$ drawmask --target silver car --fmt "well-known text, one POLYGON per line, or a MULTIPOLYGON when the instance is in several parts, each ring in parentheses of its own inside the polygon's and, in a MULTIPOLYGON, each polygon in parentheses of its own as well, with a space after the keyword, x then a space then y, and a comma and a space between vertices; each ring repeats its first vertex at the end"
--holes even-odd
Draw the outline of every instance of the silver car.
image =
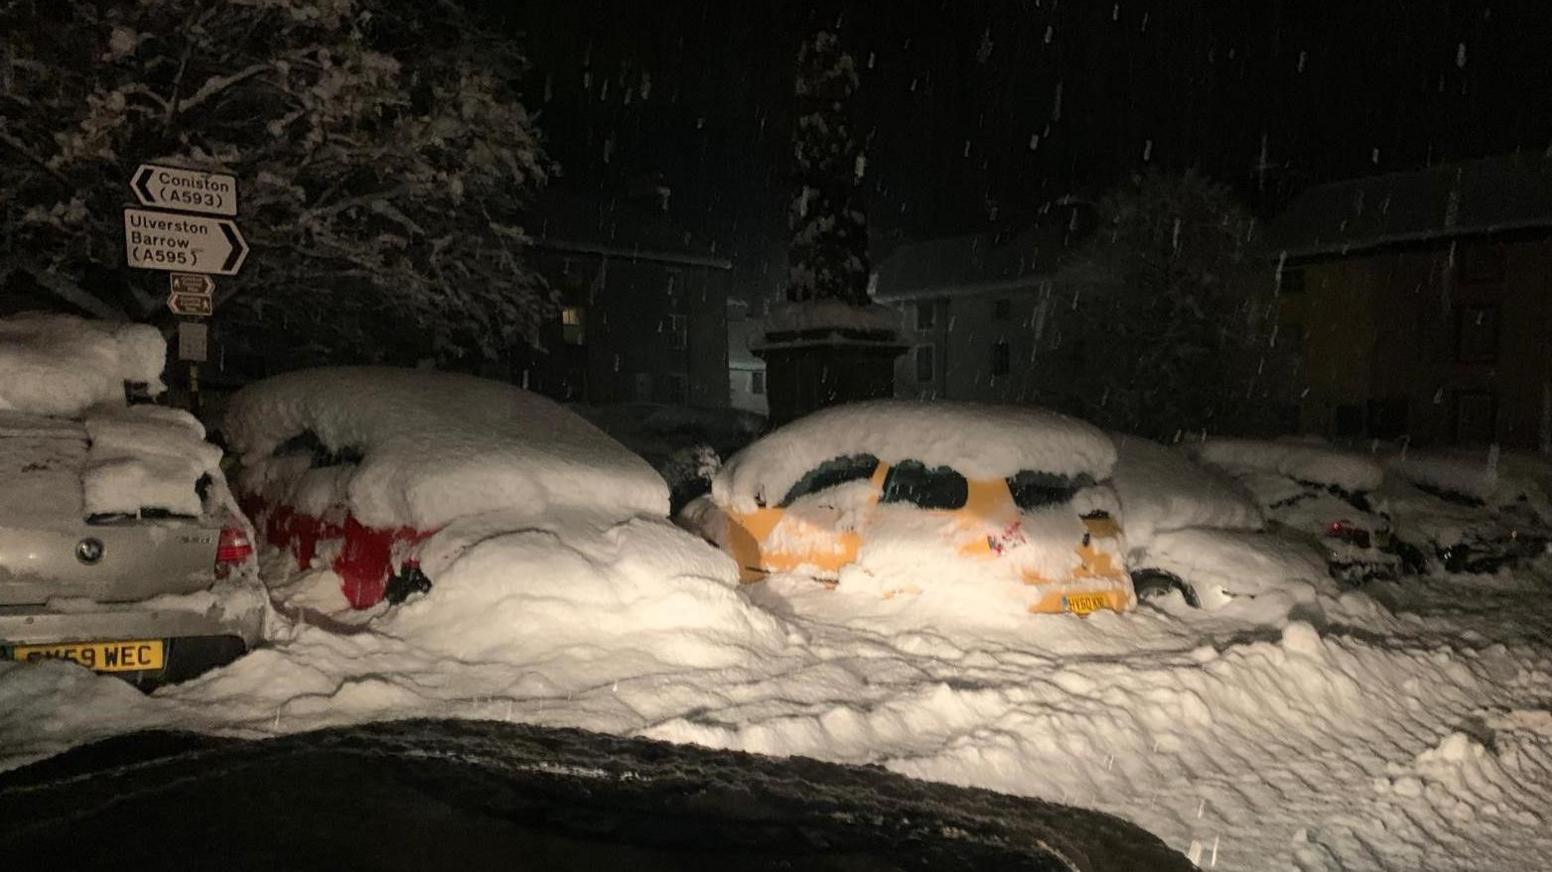
POLYGON ((81 472, 90 445, 85 425, 76 420, 0 411, 0 660, 31 661, 48 658, 72 660, 95 671, 114 674, 143 687, 183 680, 240 656, 259 640, 265 608, 263 596, 248 570, 254 552, 245 525, 209 493, 214 485, 224 494, 224 484, 201 480, 201 516, 176 516, 150 506, 132 514, 86 516, 81 472))

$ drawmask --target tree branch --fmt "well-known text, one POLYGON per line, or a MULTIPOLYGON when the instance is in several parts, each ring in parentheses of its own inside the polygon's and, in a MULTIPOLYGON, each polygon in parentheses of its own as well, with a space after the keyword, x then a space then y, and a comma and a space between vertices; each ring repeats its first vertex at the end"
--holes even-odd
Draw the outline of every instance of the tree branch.
POLYGON ((4 144, 36 165, 63 186, 70 187, 70 183, 62 173, 52 167, 38 155, 33 152, 20 140, 7 133, 4 129, 0 127, 0 144, 4 144))

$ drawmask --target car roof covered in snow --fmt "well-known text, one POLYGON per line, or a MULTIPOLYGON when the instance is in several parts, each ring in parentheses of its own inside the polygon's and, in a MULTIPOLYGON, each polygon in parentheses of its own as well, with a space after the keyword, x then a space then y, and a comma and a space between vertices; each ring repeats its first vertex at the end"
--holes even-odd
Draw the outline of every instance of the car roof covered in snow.
POLYGON ((666 515, 670 504, 667 486, 650 466, 592 425, 551 400, 508 384, 452 373, 378 367, 343 367, 300 371, 276 376, 246 387, 233 397, 224 421, 229 443, 250 467, 265 463, 279 445, 309 430, 331 450, 355 449, 363 458, 345 490, 350 509, 362 524, 381 527, 405 525, 420 529, 438 528, 454 518, 490 511, 525 512, 537 517, 555 508, 603 509, 626 517, 635 514, 666 515))
POLYGON ((946 402, 877 400, 827 408, 781 427, 734 455, 722 468, 711 485, 715 503, 750 512, 763 500, 774 502, 802 476, 821 463, 841 456, 869 454, 890 465, 910 458, 931 466, 947 466, 972 479, 1006 478, 1026 469, 1065 475, 1087 474, 1099 480, 1108 477, 1115 461, 1115 447, 1101 430, 1083 421, 1039 409, 946 402))
POLYGON ((1463 447, 1393 453, 1385 462, 1386 472, 1412 483, 1496 505, 1522 502, 1543 517, 1552 517, 1552 507, 1547 490, 1552 484, 1552 461, 1531 453, 1463 447))
POLYGON ((1214 438, 1190 447, 1191 453, 1201 461, 1234 472, 1242 470, 1276 473, 1298 480, 1328 486, 1336 486, 1351 492, 1365 492, 1375 490, 1383 481, 1383 469, 1376 459, 1321 443, 1221 438, 1214 438))
POLYGON ((1240 485, 1220 472, 1194 463, 1184 452, 1166 447, 1139 436, 1114 434, 1118 457, 1112 476, 1112 482, 1121 504, 1123 528, 1132 544, 1145 544, 1155 533, 1194 527, 1252 530, 1264 527, 1264 518, 1253 500, 1240 485))

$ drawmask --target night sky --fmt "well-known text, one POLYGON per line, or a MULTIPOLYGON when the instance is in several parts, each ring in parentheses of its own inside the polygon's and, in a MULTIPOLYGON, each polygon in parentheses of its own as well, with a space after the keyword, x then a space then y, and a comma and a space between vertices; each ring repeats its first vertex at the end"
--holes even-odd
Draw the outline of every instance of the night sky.
POLYGON ((1093 194, 1144 166, 1199 169, 1236 187, 1259 212, 1270 212, 1291 193, 1316 182, 1517 150, 1543 151, 1552 145, 1552 4, 1542 0, 1491 3, 1417 2, 1320 3, 1171 0, 886 3, 626 2, 622 0, 531 0, 501 9, 506 26, 523 31, 533 67, 528 88, 552 157, 564 167, 564 185, 613 196, 645 183, 671 187, 670 215, 740 261, 740 280, 779 287, 780 276, 761 274, 784 244, 792 80, 797 48, 806 31, 835 21, 863 71, 857 113, 869 140, 867 181, 871 222, 881 241, 967 231, 1019 217, 1066 193, 1093 194))

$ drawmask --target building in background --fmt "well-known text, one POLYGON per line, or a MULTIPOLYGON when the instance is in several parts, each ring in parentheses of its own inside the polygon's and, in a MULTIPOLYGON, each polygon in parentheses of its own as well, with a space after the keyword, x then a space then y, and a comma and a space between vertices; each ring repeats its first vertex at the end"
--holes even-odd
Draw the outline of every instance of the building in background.
POLYGON ((709 407, 729 406, 727 301, 732 264, 670 222, 655 198, 601 200, 551 188, 532 209, 530 261, 558 294, 560 313, 543 331, 543 350, 532 353, 522 375, 529 388, 561 400, 598 404, 642 402, 709 407))
POLYGON ((900 244, 880 263, 873 299, 899 309, 907 352, 895 362, 895 396, 909 398, 934 398, 1001 403, 1035 403, 1066 408, 1066 395, 1081 388, 1082 374, 1098 370, 1085 364, 1088 355, 1113 353, 1113 349, 1090 348, 1077 331, 1064 329, 1063 317, 1072 317, 1084 297, 1111 283, 1075 266, 1077 251, 1094 227, 1094 210, 1089 204, 1075 201, 1054 205, 1040 219, 985 232, 900 244))
POLYGON ((760 312, 754 311, 750 302, 730 298, 727 302, 728 368, 730 388, 730 401, 733 408, 765 416, 769 413, 765 382, 766 374, 765 362, 751 351, 751 345, 761 331, 760 312))
POLYGON ((1407 438, 1414 444, 1501 444, 1546 449, 1552 441, 1552 162, 1537 154, 1519 154, 1318 186, 1295 198, 1266 231, 1269 256, 1280 265, 1278 344, 1297 353, 1306 391, 1298 409, 1302 429, 1335 437, 1407 438))

